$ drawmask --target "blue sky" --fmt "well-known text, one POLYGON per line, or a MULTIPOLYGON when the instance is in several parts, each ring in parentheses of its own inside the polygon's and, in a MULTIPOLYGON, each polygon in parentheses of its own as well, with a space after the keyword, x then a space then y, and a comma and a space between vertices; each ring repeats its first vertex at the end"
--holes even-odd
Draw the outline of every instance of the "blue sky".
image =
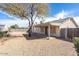
POLYGON ((62 11, 63 10, 67 12, 73 12, 72 15, 75 16, 79 16, 79 3, 69 3, 71 4, 67 3, 51 3, 48 5, 49 7, 48 15, 51 16, 53 16, 58 13, 62 11))
MULTIPOLYGON (((49 4, 48 5, 48 9, 49 7, 48 12, 48 16, 49 18, 53 18, 51 21, 54 19, 64 18, 65 17, 74 16, 78 18, 79 18, 79 4, 77 3, 51 3, 49 4)), ((16 18, 10 16, 3 12, 0 12, 0 24, 9 24, 7 25, 17 24, 21 26, 26 27, 27 25, 27 21, 23 20, 25 21, 20 20, 16 20, 16 18)), ((48 19, 47 21, 49 21, 48 19)))
POLYGON ((0 13, 0 19, 4 19, 2 20, 7 19, 13 19, 13 18, 8 16, 5 14, 1 12, 0 13))

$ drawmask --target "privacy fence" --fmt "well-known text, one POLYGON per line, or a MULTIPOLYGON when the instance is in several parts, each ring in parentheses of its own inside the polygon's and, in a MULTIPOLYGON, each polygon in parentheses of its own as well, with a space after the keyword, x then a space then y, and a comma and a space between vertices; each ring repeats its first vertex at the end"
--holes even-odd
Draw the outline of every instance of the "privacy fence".
POLYGON ((64 38, 65 38, 65 35, 67 35, 67 38, 72 39, 74 37, 79 37, 79 28, 65 28, 61 29, 60 33, 61 31, 61 37, 64 38))

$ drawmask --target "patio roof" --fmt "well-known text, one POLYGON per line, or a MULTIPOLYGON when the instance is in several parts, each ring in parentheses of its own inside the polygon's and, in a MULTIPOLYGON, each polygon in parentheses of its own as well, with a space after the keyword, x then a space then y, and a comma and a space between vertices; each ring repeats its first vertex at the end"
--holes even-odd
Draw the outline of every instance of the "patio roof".
POLYGON ((50 23, 44 23, 40 24, 34 25, 35 27, 46 26, 50 25, 50 23))
POLYGON ((52 25, 53 26, 60 26, 60 24, 56 23, 41 23, 43 24, 39 24, 35 25, 35 27, 46 26, 52 25))

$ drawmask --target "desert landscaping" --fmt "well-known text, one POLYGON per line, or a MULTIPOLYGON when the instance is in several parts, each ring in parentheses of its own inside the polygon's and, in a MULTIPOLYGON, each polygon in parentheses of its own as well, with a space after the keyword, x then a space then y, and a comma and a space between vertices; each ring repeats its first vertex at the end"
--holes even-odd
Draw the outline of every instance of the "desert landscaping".
POLYGON ((52 37, 52 39, 50 40, 45 39, 47 38, 41 38, 30 40, 29 40, 22 35, 27 32, 25 31, 26 32, 22 31, 24 32, 21 31, 19 32, 13 32, 9 33, 11 34, 11 37, 5 37, 0 39, 0 55, 11 56, 36 56, 34 55, 40 56, 38 55, 43 56, 48 56, 46 55, 51 56, 61 56, 59 55, 64 56, 76 56, 77 55, 75 50, 74 45, 73 43, 58 39, 52 37))

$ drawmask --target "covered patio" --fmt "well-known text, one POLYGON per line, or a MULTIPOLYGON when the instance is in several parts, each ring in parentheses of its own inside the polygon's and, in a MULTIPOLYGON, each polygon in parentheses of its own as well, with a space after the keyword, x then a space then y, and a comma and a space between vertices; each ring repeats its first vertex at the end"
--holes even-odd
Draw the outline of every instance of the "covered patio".
POLYGON ((34 27, 34 30, 38 32, 37 33, 43 34, 47 36, 49 39, 51 36, 58 37, 60 36, 60 33, 59 24, 55 24, 47 23, 42 23, 44 24, 39 24, 34 27))

